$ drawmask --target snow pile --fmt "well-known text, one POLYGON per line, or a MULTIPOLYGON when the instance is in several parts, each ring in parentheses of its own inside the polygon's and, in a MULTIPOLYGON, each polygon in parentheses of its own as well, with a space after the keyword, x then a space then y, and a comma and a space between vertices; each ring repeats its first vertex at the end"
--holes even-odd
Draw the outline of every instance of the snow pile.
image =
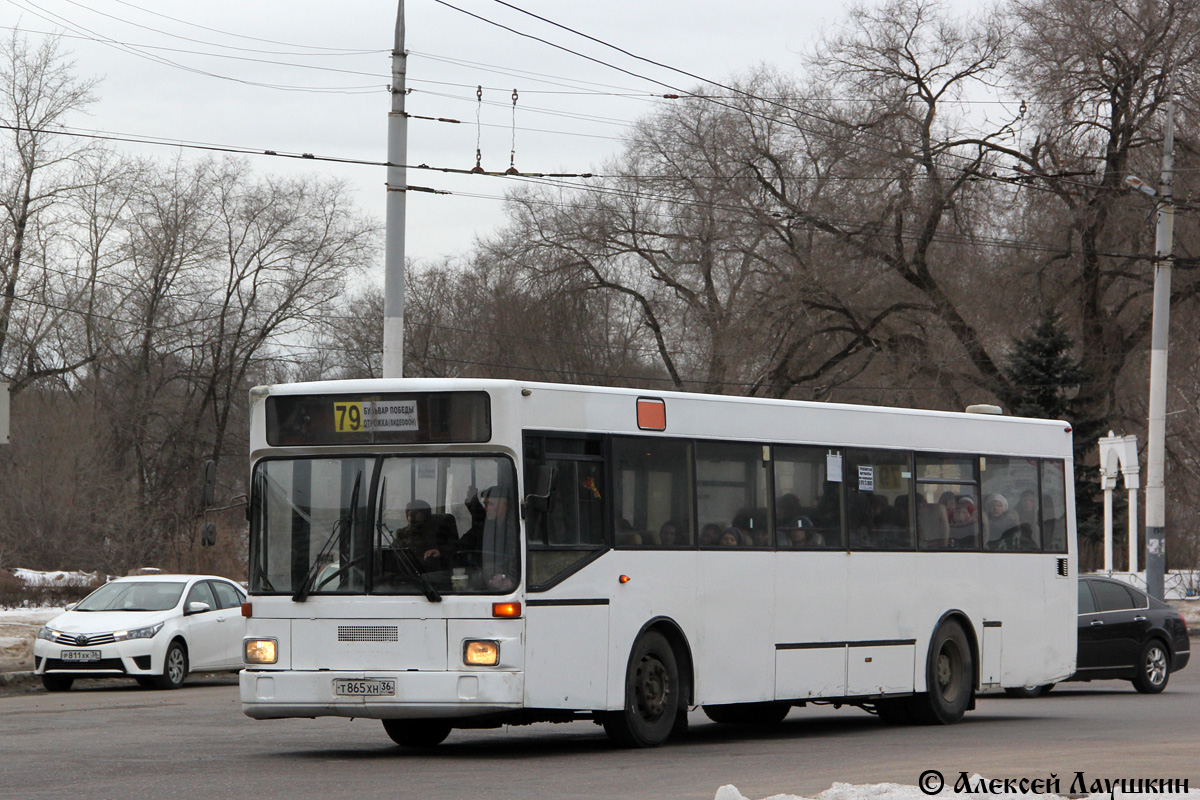
MULTIPOLYGON (((957 780, 958 776, 951 776, 946 781, 950 784, 938 792, 927 792, 916 786, 891 783, 857 785, 845 783, 834 783, 832 787, 811 798, 785 794, 772 795, 761 800, 931 800, 982 800, 1049 800, 1063 800, 1059 794, 1048 794, 1004 792, 954 792, 952 786, 951 779, 957 780)), ((1123 792, 1118 786, 1112 793, 1092 794, 1079 800, 1120 800, 1126 798, 1153 796, 1166 796, 1151 792, 1123 792)), ((717 790, 714 800, 749 800, 734 785, 724 785, 717 790)), ((1200 790, 1169 794, 1175 800, 1200 800, 1200 790)), ((975 789, 990 782, 977 774, 970 777, 970 786, 975 789)), ((1061 789, 1066 792, 1071 782, 1072 776, 1061 777, 1061 789)))
POLYGON ((60 587, 75 586, 86 587, 96 580, 98 573, 91 573, 75 571, 51 571, 47 572, 18 568, 9 571, 17 578, 29 586, 41 586, 60 587))

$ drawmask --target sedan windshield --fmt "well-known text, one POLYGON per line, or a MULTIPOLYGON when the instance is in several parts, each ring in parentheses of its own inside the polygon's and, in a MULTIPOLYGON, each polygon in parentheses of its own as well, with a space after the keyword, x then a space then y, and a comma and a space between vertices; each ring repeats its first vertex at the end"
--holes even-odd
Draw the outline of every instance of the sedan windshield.
POLYGON ((164 611, 175 607, 181 597, 185 584, 178 581, 146 582, 148 581, 126 582, 114 581, 98 589, 75 606, 74 611, 164 611))
POLYGON ((494 594, 511 592, 520 580, 519 537, 514 473, 510 459, 501 456, 472 454, 267 460, 257 464, 253 480, 250 588, 255 593, 291 594, 297 602, 318 594, 416 594, 435 602, 444 594, 494 594))

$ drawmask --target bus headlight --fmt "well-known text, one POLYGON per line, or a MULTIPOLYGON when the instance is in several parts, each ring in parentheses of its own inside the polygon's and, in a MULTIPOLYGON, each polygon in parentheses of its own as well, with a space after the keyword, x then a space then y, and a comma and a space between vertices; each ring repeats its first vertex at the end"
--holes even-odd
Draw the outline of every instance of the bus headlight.
POLYGON ((277 641, 273 639, 245 639, 244 644, 244 659, 246 664, 275 664, 278 658, 277 647, 277 641))
POLYGON ((487 640, 471 640, 464 643, 464 664, 471 666, 496 666, 499 662, 499 642, 487 640))

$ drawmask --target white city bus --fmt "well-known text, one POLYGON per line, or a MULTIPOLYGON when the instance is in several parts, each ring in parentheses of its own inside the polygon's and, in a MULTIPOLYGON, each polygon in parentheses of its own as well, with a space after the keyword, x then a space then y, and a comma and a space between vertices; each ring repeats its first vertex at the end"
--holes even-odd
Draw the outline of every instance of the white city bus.
POLYGON ((892 722, 953 723, 974 705, 977 689, 1051 684, 1074 672, 1076 603, 1071 429, 1064 423, 999 416, 505 381, 423 379, 325 382, 260 387, 252 390, 249 615, 240 693, 244 712, 255 719, 332 716, 380 719, 392 739, 405 746, 436 746, 452 729, 592 718, 621 744, 652 747, 686 726, 687 712, 699 705, 716 722, 776 723, 793 707, 819 701, 855 705, 892 722))

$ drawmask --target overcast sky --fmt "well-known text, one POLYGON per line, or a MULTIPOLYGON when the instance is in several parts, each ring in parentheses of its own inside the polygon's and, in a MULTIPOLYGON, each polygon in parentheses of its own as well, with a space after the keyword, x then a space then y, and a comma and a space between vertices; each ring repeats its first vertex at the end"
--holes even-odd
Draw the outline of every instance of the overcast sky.
MULTIPOLYGON (((18 26, 34 38, 56 30, 73 55, 79 75, 102 77, 90 116, 75 119, 73 127, 129 135, 380 162, 386 160, 388 85, 397 5, 395 0, 342 0, 336 3, 303 0, 206 0, 200 4, 143 0, 0 0, 0 26, 18 26)), ((508 169, 515 136, 515 166, 523 172, 588 172, 620 148, 620 137, 631 121, 654 111, 654 96, 670 91, 651 79, 687 89, 697 84, 693 79, 644 63, 491 0, 445 0, 406 0, 409 114, 461 120, 461 124, 411 120, 407 163, 466 169, 474 166, 477 140, 485 170, 508 169), (495 26, 465 11, 633 72, 627 74, 495 26), (518 91, 514 132, 512 90, 518 91), (483 105, 476 102, 477 85, 483 85, 483 105)), ((844 0, 751 0, 741 3, 706 0, 517 0, 513 5, 654 61, 721 82, 761 64, 798 73, 804 52, 844 15, 844 0)), ((454 192, 449 196, 409 193, 407 257, 429 261, 464 250, 503 220, 501 200, 512 179, 409 171, 408 183, 454 192)), ((259 172, 299 171, 343 178, 355 188, 358 205, 383 222, 385 168, 252 156, 249 163, 259 172)), ((115 142, 121 151, 197 159, 199 151, 115 142)))

